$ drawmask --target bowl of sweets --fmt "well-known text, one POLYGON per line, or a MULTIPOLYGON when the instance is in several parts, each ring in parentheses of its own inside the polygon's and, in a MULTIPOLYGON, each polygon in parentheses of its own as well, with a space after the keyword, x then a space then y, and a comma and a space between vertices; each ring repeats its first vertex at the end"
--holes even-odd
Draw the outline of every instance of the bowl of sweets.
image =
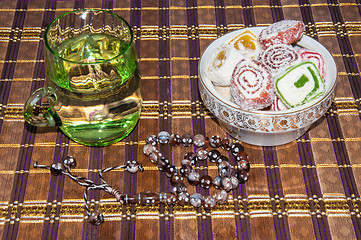
POLYGON ((326 113, 333 101, 337 75, 337 70, 335 62, 332 56, 324 46, 314 39, 305 35, 305 26, 301 21, 291 20, 284 20, 265 27, 250 27, 228 33, 212 42, 203 53, 199 63, 199 90, 204 104, 213 114, 222 128, 234 138, 243 142, 260 146, 276 146, 291 142, 301 137, 319 119, 326 113))

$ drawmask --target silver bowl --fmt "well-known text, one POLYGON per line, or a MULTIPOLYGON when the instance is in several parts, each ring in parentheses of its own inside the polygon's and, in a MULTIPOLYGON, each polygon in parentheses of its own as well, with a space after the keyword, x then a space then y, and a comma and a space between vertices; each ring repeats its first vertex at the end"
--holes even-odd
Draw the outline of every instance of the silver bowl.
POLYGON ((267 111, 259 110, 251 111, 243 110, 237 105, 220 94, 216 89, 210 80, 206 77, 204 73, 214 52, 219 47, 229 40, 240 34, 247 29, 258 35, 264 27, 252 27, 231 32, 217 39, 210 44, 204 52, 199 63, 199 88, 201 96, 206 107, 213 113, 221 127, 234 138, 249 144, 261 146, 273 146, 285 144, 293 141, 305 134, 309 127, 324 115, 331 105, 334 97, 334 91, 336 86, 337 70, 335 62, 332 56, 325 47, 315 40, 305 35, 300 40, 297 45, 319 53, 324 57, 326 77, 325 82, 326 87, 325 92, 322 96, 301 106, 281 111, 267 111))

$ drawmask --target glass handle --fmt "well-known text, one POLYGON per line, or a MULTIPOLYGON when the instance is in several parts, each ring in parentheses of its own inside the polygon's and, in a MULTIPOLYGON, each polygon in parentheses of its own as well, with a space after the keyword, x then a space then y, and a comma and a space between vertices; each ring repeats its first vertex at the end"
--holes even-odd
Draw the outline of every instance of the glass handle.
POLYGON ((27 100, 24 107, 24 117, 26 121, 27 122, 32 125, 41 127, 52 126, 59 126, 61 125, 61 121, 59 117, 55 112, 52 107, 49 107, 45 112, 37 114, 35 110, 36 108, 36 103, 43 98, 47 98, 48 99, 50 103, 52 103, 56 101, 56 96, 52 89, 43 87, 44 88, 40 88, 33 92, 27 100))

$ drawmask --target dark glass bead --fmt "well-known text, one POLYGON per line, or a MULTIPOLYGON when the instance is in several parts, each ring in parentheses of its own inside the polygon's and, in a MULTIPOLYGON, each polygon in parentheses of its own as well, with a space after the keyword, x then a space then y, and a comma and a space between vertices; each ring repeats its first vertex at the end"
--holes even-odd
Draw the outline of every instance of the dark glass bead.
POLYGON ((216 159, 215 163, 218 165, 223 161, 227 161, 228 162, 229 161, 228 157, 227 157, 223 155, 222 155, 216 159))
POLYGON ((181 143, 181 138, 179 134, 172 134, 169 139, 169 142, 171 146, 179 146, 181 143))
POLYGON ((228 199, 228 195, 226 191, 224 190, 219 190, 221 191, 217 191, 215 195, 215 200, 217 204, 222 204, 226 203, 228 199))
POLYGON ((228 192, 231 190, 232 190, 233 185, 232 184, 231 179, 227 177, 223 177, 225 178, 222 178, 221 184, 221 188, 228 192))
POLYGON ((71 156, 67 156, 63 161, 64 166, 70 169, 73 168, 77 167, 76 166, 76 162, 75 158, 71 156))
POLYGON ((221 137, 217 136, 212 136, 209 140, 209 145, 214 148, 217 148, 221 146, 221 141, 222 141, 221 137))
POLYGON ((208 196, 204 199, 204 203, 203 205, 205 209, 209 210, 213 209, 216 205, 216 201, 214 197, 212 196, 208 196))
POLYGON ((205 144, 206 139, 204 135, 200 134, 196 134, 193 138, 193 145, 197 147, 203 147, 205 144))
POLYGON ((206 160, 208 157, 208 151, 204 148, 198 148, 196 151, 197 160, 202 161, 206 160))
POLYGON ((203 202, 203 197, 202 195, 198 193, 195 193, 191 195, 190 198, 190 204, 195 207, 201 207, 203 202))
POLYGON ((189 152, 185 154, 184 159, 192 160, 195 156, 196 158, 196 154, 192 152, 189 152))
POLYGON ((167 158, 163 157, 162 157, 158 160, 157 165, 159 170, 161 171, 165 171, 166 167, 166 166, 170 164, 170 162, 167 158))
POLYGON ((142 169, 141 165, 136 161, 134 160, 132 161, 128 161, 126 166, 126 170, 131 173, 135 173, 142 169))
POLYGON ((242 144, 238 143, 232 143, 231 150, 233 156, 237 156, 238 153, 244 151, 244 148, 242 144))
POLYGON ((186 185, 183 183, 179 183, 175 184, 172 188, 173 192, 177 193, 177 194, 182 192, 186 192, 187 190, 186 185))
POLYGON ((183 146, 188 147, 192 145, 193 143, 193 139, 191 135, 189 134, 184 134, 182 137, 182 142, 183 146))
POLYGON ((171 204, 175 204, 177 200, 177 198, 175 194, 171 192, 167 192, 163 193, 160 193, 160 202, 163 203, 171 204))
POLYGON ((199 157, 195 156, 190 160, 192 166, 196 165, 197 161, 198 163, 198 158, 199 157))
POLYGON ((248 161, 244 160, 237 162, 237 169, 239 170, 243 170, 249 172, 250 170, 250 165, 248 161))
POLYGON ((198 172, 195 171, 191 172, 188 176, 188 181, 191 185, 195 185, 194 186, 199 184, 200 176, 200 174, 198 172))
POLYGON ((104 215, 98 212, 94 212, 92 213, 91 213, 89 217, 89 221, 92 225, 97 226, 104 222, 104 215))
POLYGON ((237 177, 233 176, 230 177, 232 185, 232 189, 236 189, 239 185, 239 179, 238 181, 237 177))
POLYGON ((179 174, 177 172, 175 173, 170 177, 170 181, 172 185, 175 185, 179 183, 183 182, 183 177, 179 174))
POLYGON ((171 204, 169 205, 175 204, 177 200, 176 195, 172 193, 172 195, 168 196, 167 199, 167 204, 171 204))
POLYGON ((219 189, 221 188, 221 183, 222 177, 218 176, 217 176, 213 179, 212 183, 214 188, 219 189))
POLYGON ((247 182, 249 177, 249 173, 247 171, 241 170, 237 172, 237 177, 239 181, 240 184, 243 184, 247 182))
POLYGON ((208 148, 210 146, 209 141, 209 137, 206 137, 205 143, 204 147, 208 148))
POLYGON ((139 202, 139 195, 137 194, 135 195, 128 195, 128 196, 127 200, 128 204, 138 204, 139 202))
POLYGON ((146 140, 146 144, 157 145, 158 141, 157 137, 155 136, 157 135, 151 135, 147 137, 146 140))
POLYGON ((236 157, 235 155, 235 160, 239 162, 240 161, 245 161, 243 160, 248 161, 249 159, 248 154, 244 151, 242 151, 238 153, 236 157))
POLYGON ((149 159, 151 163, 156 164, 158 163, 156 162, 160 161, 158 160, 162 158, 162 153, 161 153, 157 150, 153 151, 149 156, 149 159))
POLYGON ((184 165, 191 165, 191 161, 187 159, 183 159, 181 162, 182 167, 184 165))
POLYGON ((166 203, 167 197, 167 196, 166 192, 160 192, 159 195, 159 199, 160 203, 166 203))
POLYGON ((229 162, 227 161, 222 161, 222 163, 221 161, 219 165, 218 163, 219 176, 224 177, 230 177, 232 174, 232 168, 229 162))
POLYGON ((189 152, 185 154, 184 159, 185 159, 189 160, 191 165, 195 165, 198 159, 197 160, 197 156, 196 154, 192 152, 189 152))
POLYGON ((218 158, 222 155, 221 154, 218 150, 214 149, 210 150, 208 153, 208 157, 209 161, 212 161, 210 162, 215 163, 217 159, 218 158))
POLYGON ((201 177, 200 178, 199 182, 201 187, 207 189, 211 187, 212 185, 212 179, 213 181, 212 177, 209 176, 209 175, 205 175, 201 177))
POLYGON ((146 192, 141 192, 139 195, 139 201, 141 205, 154 205, 159 204, 160 200, 160 194, 158 192, 148 191, 144 191, 146 192))
POLYGON ((169 133, 165 131, 161 131, 158 135, 158 142, 161 144, 167 144, 169 141, 170 135, 169 133))
POLYGON ((65 169, 64 168, 63 164, 59 163, 53 163, 52 165, 51 163, 50 170, 51 174, 55 176, 57 176, 61 174, 63 173, 61 172, 65 169))
POLYGON ((177 173, 178 171, 176 166, 172 164, 168 164, 165 168, 165 172, 166 176, 170 178, 173 174, 177 173))
POLYGON ((220 168, 229 167, 230 169, 231 165, 229 162, 230 161, 225 160, 223 161, 222 161, 217 165, 219 169, 220 168))
POLYGON ((143 152, 146 156, 150 156, 151 153, 155 151, 156 151, 156 149, 155 145, 149 144, 146 144, 146 146, 145 144, 143 148, 143 152))
POLYGON ((232 143, 233 143, 231 139, 227 138, 224 138, 221 142, 221 148, 226 151, 229 151, 231 149, 232 143))
POLYGON ((180 192, 177 197, 178 203, 179 205, 183 206, 188 204, 190 200, 190 197, 188 192, 180 192))
POLYGON ((135 204, 139 203, 139 199, 138 196, 140 195, 134 195, 122 194, 120 198, 122 203, 122 204, 126 205, 131 204, 135 204))
POLYGON ((184 177, 188 178, 188 176, 193 170, 192 166, 190 165, 183 165, 181 166, 179 171, 182 177, 184 177))

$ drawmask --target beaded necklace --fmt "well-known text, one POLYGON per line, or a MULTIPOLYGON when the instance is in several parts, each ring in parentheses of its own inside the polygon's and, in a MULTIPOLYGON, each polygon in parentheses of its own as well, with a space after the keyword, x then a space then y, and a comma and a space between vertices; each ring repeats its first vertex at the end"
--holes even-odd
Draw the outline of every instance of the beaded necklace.
POLYGON ((52 175, 57 176, 62 174, 67 176, 80 185, 85 187, 84 194, 85 210, 91 224, 98 225, 104 222, 104 215, 96 211, 91 213, 88 203, 87 191, 92 190, 102 190, 115 197, 118 202, 125 205, 131 204, 148 205, 155 205, 160 203, 172 205, 174 204, 185 205, 189 204, 197 208, 204 206, 204 209, 211 210, 218 204, 223 204, 227 202, 228 198, 228 192, 237 188, 239 184, 243 184, 248 180, 250 168, 248 156, 243 147, 239 142, 234 142, 228 138, 221 139, 219 136, 213 136, 209 138, 201 134, 197 134, 193 137, 189 134, 180 135, 176 134, 170 135, 167 131, 163 131, 156 135, 147 136, 146 143, 143 148, 143 152, 149 159, 154 164, 169 178, 172 188, 170 192, 164 192, 146 191, 134 195, 121 193, 115 188, 107 184, 102 174, 120 168, 133 174, 144 170, 141 164, 134 160, 128 161, 126 165, 114 167, 106 168, 98 172, 101 181, 100 185, 86 178, 77 176, 72 173, 71 169, 76 167, 76 161, 74 157, 70 156, 66 157, 62 163, 54 163, 50 166, 41 165, 36 162, 33 164, 34 168, 41 168, 50 170, 52 175), (158 144, 169 144, 173 147, 182 146, 187 147, 194 146, 196 151, 186 153, 179 169, 173 164, 156 148, 158 144), (199 162, 207 160, 217 165, 219 174, 214 178, 208 175, 200 176, 195 165, 199 162), (218 191, 212 196, 204 196, 196 192, 191 195, 188 192, 184 179, 187 179, 190 185, 208 189, 213 186, 218 191), (228 158, 220 153, 216 148, 220 148, 231 153, 234 157, 237 166, 231 166, 228 158), (208 151, 208 146, 213 149, 208 151))

